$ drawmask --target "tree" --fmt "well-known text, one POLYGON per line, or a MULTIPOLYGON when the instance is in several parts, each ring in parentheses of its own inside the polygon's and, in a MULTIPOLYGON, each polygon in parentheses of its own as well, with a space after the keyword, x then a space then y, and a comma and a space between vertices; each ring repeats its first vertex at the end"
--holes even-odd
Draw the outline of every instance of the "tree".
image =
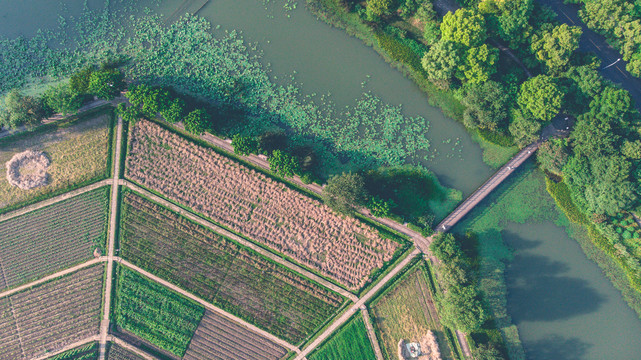
POLYGON ((552 139, 542 143, 537 152, 537 159, 542 169, 550 172, 561 176, 563 167, 566 163, 568 158, 568 152, 563 140, 552 139))
POLYGON ((529 40, 532 31, 532 27, 529 22, 533 8, 533 0, 512 0, 510 1, 504 1, 500 3, 502 12, 498 17, 498 32, 501 39, 508 42, 509 46, 514 49, 518 48, 522 44, 529 40))
POLYGON ((434 22, 429 22, 425 24, 423 36, 425 40, 428 44, 432 45, 438 42, 440 35, 440 26, 438 23, 434 22))
POLYGON ((628 158, 632 159, 637 160, 641 159, 641 140, 632 141, 626 140, 625 140, 621 148, 621 150, 622 154, 628 158))
POLYGON ((480 329, 483 324, 487 319, 487 315, 481 303, 478 298, 478 294, 476 290, 473 286, 465 286, 461 287, 449 287, 445 293, 438 302, 439 308, 439 312, 443 325, 455 329, 468 333, 480 329))
POLYGON ((453 13, 449 12, 444 16, 441 26, 442 40, 463 44, 467 47, 477 47, 484 43, 487 38, 485 19, 481 14, 472 10, 462 8, 453 13))
POLYGON ((237 134, 232 137, 232 145, 236 154, 244 155, 257 154, 259 149, 259 144, 257 140, 252 137, 248 136, 244 136, 237 134))
POLYGON ((390 215, 393 202, 385 200, 378 196, 374 196, 370 198, 370 199, 367 205, 373 215, 377 217, 386 217, 390 215))
POLYGON ((15 128, 21 125, 32 125, 40 121, 44 117, 46 116, 46 110, 42 101, 36 97, 30 96, 25 96, 17 89, 12 89, 4 98, 0 113, 0 126, 5 126, 9 128, 15 128))
POLYGON ((578 118, 570 137, 573 147, 573 152, 576 154, 589 157, 598 156, 609 156, 616 153, 616 145, 620 140, 620 136, 616 134, 609 119, 591 114, 586 114, 578 118))
POLYGON ((459 245, 456 241, 455 237, 451 234, 447 233, 440 233, 434 236, 432 243, 430 245, 430 249, 436 258, 439 260, 446 262, 454 261, 463 258, 463 253, 459 245))
POLYGON ((297 160, 293 155, 288 154, 281 150, 274 150, 268 160, 271 170, 280 176, 285 177, 291 177, 299 171, 299 165, 297 160))
POLYGON ((524 82, 521 86, 517 101, 519 106, 526 116, 530 115, 537 119, 548 121, 552 119, 558 113, 561 108, 563 100, 563 94, 550 76, 543 75, 539 75, 524 82))
POLYGON ((426 24, 429 23, 437 23, 437 15, 435 10, 431 1, 423 1, 419 7, 416 12, 416 19, 421 22, 426 24))
POLYGON ((124 76, 119 70, 106 70, 94 71, 89 78, 88 91, 89 93, 98 97, 98 98, 110 100, 114 98, 124 87, 124 76))
POLYGON ((594 97, 590 104, 590 109, 594 116, 615 120, 616 119, 622 119, 630 110, 632 105, 632 101, 629 94, 626 90, 612 87, 613 86, 607 86, 603 91, 594 97))
POLYGON ((116 108, 117 114, 125 121, 132 123, 140 119, 143 115, 139 108, 135 106, 127 106, 123 103, 119 103, 116 108))
POLYGON ((427 78, 433 81, 440 81, 449 84, 450 79, 452 78, 460 61, 460 48, 453 42, 441 40, 430 48, 428 52, 427 51, 422 59, 422 65, 426 73, 427 78))
POLYGON ((571 55, 579 48, 579 41, 582 31, 580 27, 571 27, 566 24, 562 24, 544 32, 540 35, 536 34, 532 36, 531 50, 538 60, 542 62, 550 72, 557 74, 568 66, 571 55))
POLYGON ((188 132, 199 135, 208 129, 210 124, 209 125, 210 118, 207 112, 203 109, 196 109, 187 114, 184 121, 185 128, 188 132))
POLYGON ((488 81, 491 75, 496 72, 496 64, 498 61, 499 54, 497 49, 493 47, 488 47, 486 43, 478 47, 472 47, 466 52, 465 63, 460 68, 460 70, 463 74, 465 79, 474 84, 482 83, 488 81))
POLYGON ((71 75, 69 83, 73 91, 79 94, 83 95, 89 93, 89 84, 91 76, 95 70, 92 66, 88 66, 77 72, 71 75))
POLYGON ((184 115, 185 111, 185 105, 183 100, 179 98, 174 98, 171 102, 168 108, 161 111, 162 117, 167 121, 171 123, 175 123, 181 121, 184 115))
POLYGON ((502 125, 507 117, 507 110, 509 97, 501 85, 494 81, 487 81, 487 82, 468 87, 462 100, 463 105, 465 105, 465 111, 463 115, 463 120, 466 127, 486 129, 491 131, 495 131, 502 127, 502 125))
POLYGON ((359 174, 350 172, 335 176, 329 179, 326 186, 323 189, 323 200, 327 205, 336 211, 345 214, 353 214, 356 207, 364 205, 368 197, 364 182, 364 178, 359 174))
POLYGON ((367 0, 366 9, 367 15, 369 20, 373 21, 382 16, 387 15, 391 12, 392 0, 367 0))
POLYGON ((542 126, 541 122, 535 119, 521 115, 519 111, 514 112, 513 120, 510 124, 508 130, 513 137, 516 144, 522 147, 529 145, 538 139, 542 126))
POLYGON ((480 344, 474 349, 473 354, 474 360, 504 360, 500 352, 496 347, 491 344, 480 344))
POLYGON ((83 97, 75 91, 73 89, 67 82, 56 86, 53 86, 46 90, 43 96, 44 103, 57 113, 61 113, 65 115, 76 112, 82 105, 83 101, 83 97))

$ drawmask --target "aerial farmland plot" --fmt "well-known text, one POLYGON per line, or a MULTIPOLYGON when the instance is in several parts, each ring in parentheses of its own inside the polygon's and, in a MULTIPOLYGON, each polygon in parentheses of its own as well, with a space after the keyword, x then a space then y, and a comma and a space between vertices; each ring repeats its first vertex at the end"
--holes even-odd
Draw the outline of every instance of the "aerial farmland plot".
POLYGON ((345 300, 341 296, 309 280, 214 232, 194 223, 131 191, 126 191, 123 196, 120 247, 122 257, 140 267, 174 283, 221 308, 287 341, 298 343, 321 325, 339 309, 345 300))
POLYGON ((208 217, 223 226, 271 248, 332 279, 354 291, 365 285, 373 271, 384 266, 401 247, 400 243, 384 237, 375 229, 354 218, 338 215, 321 202, 304 195, 264 175, 210 149, 196 144, 150 121, 142 120, 136 122, 129 131, 129 146, 126 167, 126 177, 170 199, 208 217))
POLYGON ((99 253, 103 253, 107 234, 108 188, 103 187, 5 221, 0 222, 0 275, 0 291, 60 270, 90 259, 99 253))
POLYGON ((376 358, 370 341, 368 337, 362 316, 359 314, 354 317, 345 325, 337 331, 324 343, 308 356, 308 360, 375 360, 376 358))
MULTIPOLYGON (((62 123, 57 125, 47 125, 30 133, 20 134, 0 139, 0 208, 0 214, 24 204, 48 197, 79 185, 107 177, 108 170, 110 146, 110 136, 112 128, 112 113, 102 111, 81 115, 80 119, 67 123, 62 123), (39 166, 45 181, 37 187, 28 189, 24 189, 9 182, 5 164, 9 162, 15 157, 28 151, 38 152, 44 156, 46 163, 39 166)), ((35 170, 29 168, 31 164, 26 162, 22 164, 16 164, 18 172, 29 174, 35 170)))
POLYGON ((109 343, 109 349, 107 355, 107 360, 145 360, 145 358, 134 353, 118 344, 114 343, 109 343))
POLYGON ((400 340, 419 343, 431 331, 435 334, 441 359, 454 359, 448 342, 443 331, 443 327, 440 323, 429 284, 428 273, 426 266, 419 262, 410 269, 387 290, 370 304, 371 310, 370 314, 375 327, 379 330, 380 345, 384 356, 387 360, 398 360, 398 349, 400 340))
POLYGON ((98 335, 99 316, 102 300, 102 291, 104 268, 102 264, 79 270, 71 274, 5 297, 0 298, 0 333, 2 337, 2 351, 0 351, 0 359, 9 360, 38 357, 68 345, 98 335))

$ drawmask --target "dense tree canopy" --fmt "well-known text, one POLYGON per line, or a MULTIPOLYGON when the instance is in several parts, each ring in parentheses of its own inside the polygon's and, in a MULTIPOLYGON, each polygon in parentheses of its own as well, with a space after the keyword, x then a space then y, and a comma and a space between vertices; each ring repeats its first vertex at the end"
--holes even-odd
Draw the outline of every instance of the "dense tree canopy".
POLYGON ((465 57, 465 62, 460 67, 460 71, 464 74, 464 79, 474 84, 482 83, 488 81, 491 75, 495 73, 499 55, 497 49, 493 47, 489 47, 486 43, 477 47, 473 47, 467 50, 465 57))
POLYGON ((483 16, 477 12, 463 8, 457 10, 453 13, 449 12, 444 16, 441 26, 441 33, 443 41, 449 41, 462 44, 468 47, 476 47, 482 45, 487 38, 487 32, 485 20, 483 16))
POLYGON ((541 144, 536 154, 537 155, 537 159, 542 169, 558 175, 562 175, 562 170, 568 159, 568 153, 567 146, 564 139, 551 139, 541 144))
POLYGON ((393 3, 392 0, 367 0, 366 9, 368 16, 369 20, 374 20, 381 16, 387 15, 391 12, 393 3))
POLYGON ((532 36, 532 41, 531 48, 537 59, 543 63, 550 72, 557 73, 566 69, 570 61, 571 55, 578 49, 580 36, 582 32, 580 27, 571 27, 566 24, 562 24, 545 30, 540 34, 536 34, 532 36))
POLYGON ((287 153, 281 150, 274 150, 268 160, 271 170, 277 174, 284 177, 291 177, 299 172, 299 164, 297 160, 294 156, 287 153))
POLYGON ((364 205, 366 203, 368 196, 365 186, 364 178, 359 173, 343 173, 340 175, 334 176, 327 181, 327 185, 323 189, 323 199, 327 205, 336 211, 345 214, 352 214, 356 207, 364 205))
POLYGON ((89 78, 88 89, 89 93, 98 97, 98 98, 110 100, 117 96, 120 91, 124 89, 124 77, 121 71, 109 69, 92 72, 89 78))
POLYGON ((0 126, 4 126, 10 128, 14 128, 21 125, 32 125, 42 120, 43 117, 46 116, 46 109, 41 99, 31 96, 25 96, 17 89, 13 89, 4 97, 2 106, 0 106, 0 126))
POLYGON ((539 75, 524 82, 521 87, 517 102, 527 118, 530 114, 534 118, 546 121, 550 120, 558 113, 561 108, 563 100, 563 95, 558 86, 551 77, 544 75, 539 75))
POLYGON ((515 48, 527 42, 533 31, 532 27, 529 23, 533 7, 533 0, 513 0, 509 1, 504 1, 500 2, 501 13, 498 17, 498 32, 501 39, 508 42, 510 47, 515 48))
POLYGON ((464 118, 464 124, 470 128, 480 128, 495 131, 501 128, 507 116, 508 100, 508 95, 500 84, 494 81, 488 81, 481 84, 471 86, 466 89, 462 102, 465 107, 464 118))
POLYGON ((201 134, 209 128, 210 124, 210 118, 208 113, 203 109, 195 109, 186 116, 184 121, 185 129, 190 132, 196 134, 201 134))
POLYGON ((82 105, 83 101, 83 96, 74 91, 70 84, 66 83, 63 83, 56 86, 53 86, 46 90, 43 95, 43 102, 55 112, 65 115, 76 112, 82 105))
POLYGON ((455 72, 461 61, 460 50, 458 45, 450 41, 445 41, 441 40, 430 48, 423 57, 422 64, 428 78, 432 80, 448 81, 453 77, 455 72))
POLYGON ((254 154, 258 153, 259 147, 258 140, 252 137, 248 136, 244 136, 237 134, 232 137, 232 144, 235 153, 242 155, 247 155, 254 154))

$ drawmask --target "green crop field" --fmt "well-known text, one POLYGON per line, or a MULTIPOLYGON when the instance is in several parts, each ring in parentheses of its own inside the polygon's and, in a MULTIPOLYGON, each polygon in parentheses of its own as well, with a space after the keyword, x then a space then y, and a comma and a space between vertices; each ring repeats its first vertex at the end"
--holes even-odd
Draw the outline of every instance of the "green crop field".
POLYGON ((104 187, 90 192, 85 193, 49 206, 11 219, 0 223, 0 266, 3 270, 0 276, 0 289, 14 286, 60 270, 82 261, 91 259, 96 248, 104 248, 106 238, 108 210, 108 188, 104 187))
POLYGON ((371 306, 371 314, 374 325, 379 329, 378 338, 385 358, 389 360, 397 360, 398 344, 401 339, 417 342, 426 334, 428 330, 432 330, 436 335, 443 359, 451 359, 451 352, 438 317, 428 282, 426 266, 419 264, 411 269, 385 292, 374 301, 371 306))
POLYGON ((52 357, 48 358, 48 360, 94 360, 98 359, 99 355, 99 351, 98 342, 93 342, 86 345, 81 346, 77 348, 67 351, 52 357))
POLYGON ((204 308, 196 304, 176 293, 126 268, 118 267, 116 297, 115 320, 116 324, 126 330, 148 341, 161 348, 179 356, 183 356, 204 313, 204 308))
POLYGON ((310 360, 375 360, 376 358, 365 327, 363 319, 360 314, 355 317, 346 325, 339 330, 307 358, 310 360))
POLYGON ((343 297, 308 280, 248 249, 243 248, 234 242, 186 219, 132 192, 125 192, 123 199, 120 247, 123 258, 169 281, 271 333, 296 344, 316 329, 335 313, 343 301, 343 297))
POLYGON ((110 147, 111 114, 98 113, 85 119, 79 120, 69 124, 61 123, 58 127, 54 127, 44 131, 37 131, 33 134, 21 135, 0 139, 0 212, 5 212, 26 203, 32 202, 86 182, 106 177, 108 172, 108 159, 110 147), (48 185, 27 190, 23 190, 10 184, 6 178, 7 171, 5 164, 16 154, 28 150, 43 151, 50 161, 50 166, 46 169, 48 176, 48 185))

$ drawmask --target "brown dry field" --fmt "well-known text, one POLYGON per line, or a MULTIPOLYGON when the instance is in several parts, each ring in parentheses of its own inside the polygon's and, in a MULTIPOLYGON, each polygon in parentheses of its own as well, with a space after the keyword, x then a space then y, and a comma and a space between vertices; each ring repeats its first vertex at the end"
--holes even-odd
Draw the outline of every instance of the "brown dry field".
POLYGON ((59 190, 103 176, 107 171, 109 145, 110 115, 103 114, 87 120, 80 120, 67 127, 60 128, 15 139, 8 138, 0 140, 0 209, 22 203, 59 190), (47 170, 49 181, 48 185, 30 190, 22 190, 9 184, 6 175, 6 164, 14 154, 29 150, 44 151, 51 161, 51 164, 47 170))
POLYGON ((126 174, 128 178, 162 194, 172 200, 185 205, 230 229, 268 246, 327 276, 332 278, 352 289, 358 289, 365 284, 373 270, 382 267, 393 255, 400 244, 381 237, 377 230, 355 219, 337 214, 321 202, 306 196, 264 175, 214 151, 191 142, 149 121, 141 120, 134 125, 130 132, 126 174))
POLYGON ((379 330, 379 341, 386 360, 398 360, 397 349, 399 340, 404 339, 417 342, 428 330, 433 330, 437 336, 443 359, 453 359, 436 312, 431 293, 426 277, 426 270, 423 265, 416 266, 398 282, 394 284, 392 289, 383 295, 372 304, 370 314, 375 325, 379 330))

